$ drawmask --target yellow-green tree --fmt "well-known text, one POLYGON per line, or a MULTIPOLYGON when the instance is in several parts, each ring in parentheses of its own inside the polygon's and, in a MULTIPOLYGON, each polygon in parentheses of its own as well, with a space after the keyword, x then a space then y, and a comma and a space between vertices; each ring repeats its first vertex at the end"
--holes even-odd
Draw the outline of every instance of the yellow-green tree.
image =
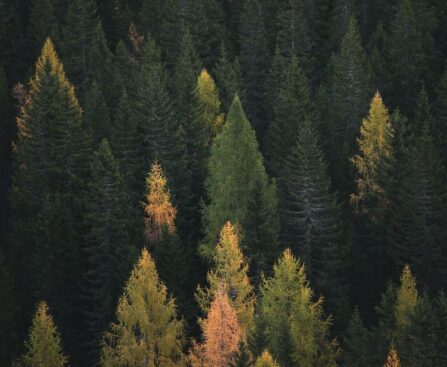
POLYGON ((31 328, 29 334, 28 339, 25 344, 26 352, 23 358, 26 366, 31 367, 61 367, 66 365, 68 360, 62 351, 61 342, 61 338, 51 316, 48 312, 48 307, 46 302, 40 302, 38 306, 37 310, 33 319, 31 328))
POLYGON ((119 301, 116 313, 116 322, 112 323, 111 330, 105 334, 102 351, 101 365, 105 367, 126 366, 130 367, 145 366, 156 366, 171 367, 184 365, 183 344, 183 321, 177 319, 176 307, 173 298, 169 298, 167 288, 160 280, 156 271, 155 264, 147 250, 143 249, 138 262, 132 272, 119 301))
POLYGON ((257 367, 279 367, 279 365, 273 359, 269 352, 266 349, 257 359, 254 366, 257 367))
POLYGON ((357 172, 356 183, 357 188, 356 193, 351 194, 351 202, 357 211, 363 213, 368 213, 371 217, 375 218, 374 208, 385 206, 385 195, 383 183, 387 170, 387 167, 393 155, 392 143, 394 132, 388 111, 383 102, 380 94, 377 91, 371 102, 368 116, 363 120, 360 132, 360 136, 357 140, 360 153, 352 158, 352 162, 357 172))
POLYGON ((219 241, 216 247, 214 258, 214 269, 208 272, 207 277, 209 287, 204 289, 199 286, 196 294, 196 298, 200 306, 204 312, 208 311, 211 303, 222 286, 230 300, 231 305, 235 310, 240 324, 245 334, 249 331, 252 325, 255 300, 253 290, 248 277, 248 266, 245 261, 239 246, 240 242, 236 228, 228 221, 223 227, 220 233, 219 241))
POLYGON ((395 306, 395 317, 397 329, 401 330, 409 325, 411 316, 418 302, 418 292, 416 288, 416 281, 412 274, 409 266, 405 265, 400 278, 400 286, 397 291, 396 301, 395 306))

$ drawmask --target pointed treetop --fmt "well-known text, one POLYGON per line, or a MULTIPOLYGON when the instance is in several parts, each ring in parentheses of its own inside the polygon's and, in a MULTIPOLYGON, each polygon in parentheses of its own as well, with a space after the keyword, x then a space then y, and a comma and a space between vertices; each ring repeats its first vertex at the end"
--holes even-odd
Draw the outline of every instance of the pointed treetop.
POLYGON ((392 346, 389 351, 386 362, 384 366, 385 367, 400 367, 400 363, 399 358, 397 352, 394 348, 393 346, 392 346))
POLYGON ((155 242, 159 241, 165 229, 170 233, 175 232, 175 226, 176 208, 172 205, 171 200, 170 193, 167 187, 167 180, 159 163, 155 162, 152 166, 146 181, 147 188, 146 201, 144 208, 146 216, 145 221, 146 234, 149 240, 155 242))
POLYGON ((48 307, 46 302, 42 301, 38 305, 36 313, 33 319, 32 325, 27 342, 25 343, 27 351, 24 357, 26 365, 32 367, 60 367, 65 366, 67 362, 67 358, 63 353, 61 345, 61 339, 56 327, 54 324, 52 317, 49 313, 48 307))
POLYGON ((275 362, 269 352, 266 349, 257 359, 255 363, 254 367, 279 367, 278 363, 275 362))
POLYGON ((411 315, 415 308, 418 302, 418 292, 416 288, 416 281, 412 274, 409 266, 405 264, 400 280, 400 286, 397 292, 397 296, 395 306, 395 315, 397 326, 401 328, 409 325, 411 315))

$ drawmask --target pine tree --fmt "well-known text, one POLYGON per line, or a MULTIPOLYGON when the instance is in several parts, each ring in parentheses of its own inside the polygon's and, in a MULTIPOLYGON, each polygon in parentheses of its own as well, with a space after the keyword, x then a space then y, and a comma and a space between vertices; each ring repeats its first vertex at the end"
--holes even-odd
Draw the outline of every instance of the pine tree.
MULTIPOLYGON (((275 186, 270 183, 265 171, 261 155, 258 150, 255 134, 246 118, 238 97, 236 96, 228 113, 226 123, 222 131, 214 141, 211 151, 211 155, 208 168, 209 175, 205 182, 209 202, 203 212, 206 237, 201 247, 202 253, 210 258, 213 254, 217 237, 224 223, 228 221, 241 226, 241 236, 244 237, 246 231, 251 231, 246 226, 248 215, 250 193, 253 191, 255 185, 260 185, 260 190, 273 200, 276 198, 274 194, 275 186), (244 156, 244 160, 239 159, 244 156)), ((271 202, 271 207, 275 207, 276 203, 271 202)))
POLYGON ((114 158, 107 140, 103 140, 94 154, 91 166, 91 174, 92 178, 89 186, 87 210, 85 216, 89 229, 85 239, 85 256, 87 260, 83 290, 84 290, 84 316, 86 332, 85 346, 85 354, 93 364, 99 359, 99 345, 102 333, 106 328, 113 315, 114 306, 120 294, 125 281, 129 274, 135 250, 130 244, 128 219, 124 217, 129 211, 127 198, 116 160, 114 158))
POLYGON ((85 112, 84 119, 86 127, 91 130, 92 138, 95 147, 99 146, 100 142, 104 139, 110 139, 110 121, 108 108, 103 94, 98 83, 93 79, 85 95, 86 104, 85 102, 85 112))
POLYGON ((175 303, 173 299, 168 297, 168 292, 165 286, 159 279, 154 262, 146 249, 144 249, 127 282, 123 294, 119 300, 116 315, 117 321, 111 324, 111 331, 105 334, 102 350, 101 365, 106 366, 124 365, 133 366, 147 365, 174 366, 184 366, 184 357, 182 352, 183 344, 183 322, 177 319, 175 303))
POLYGON ((351 173, 348 160, 353 154, 355 150, 355 138, 358 134, 361 122, 367 111, 372 92, 372 86, 369 66, 366 55, 363 49, 358 27, 355 17, 351 17, 345 34, 341 42, 339 50, 332 59, 332 96, 331 119, 329 135, 332 137, 328 154, 331 172, 335 187, 342 193, 348 189, 348 184, 351 173))
POLYGON ((262 10, 258 0, 249 0, 244 3, 243 13, 241 17, 240 36, 239 44, 241 49, 239 57, 243 79, 243 84, 245 92, 244 104, 249 118, 258 136, 262 137, 266 127, 266 122, 264 118, 265 112, 263 108, 266 97, 264 82, 268 72, 268 68, 270 64, 263 21, 262 10))
POLYGON ((390 227, 388 235, 391 246, 391 253, 395 266, 400 268, 405 264, 409 264, 423 289, 436 289, 442 286, 446 262, 446 258, 443 251, 445 239, 447 235, 445 221, 445 205, 446 191, 441 160, 429 130, 428 122, 424 121, 421 130, 421 135, 413 140, 409 152, 410 156, 404 161, 407 173, 400 184, 397 197, 393 200, 392 213, 390 221, 390 227))
POLYGON ((88 55, 94 44, 97 28, 100 24, 96 14, 96 3, 92 0, 73 0, 70 5, 68 10, 63 33, 62 53, 68 76, 73 83, 80 91, 81 97, 85 91, 88 74, 88 55))
POLYGON ((279 365, 275 362, 270 354, 266 349, 257 359, 254 366, 257 367, 279 367, 279 365))
MULTIPOLYGON (((28 303, 34 301, 29 295, 39 293, 52 278, 53 284, 46 298, 51 300, 60 319, 60 327, 66 335, 69 344, 72 340, 68 334, 76 329, 78 315, 77 304, 74 299, 80 279, 76 272, 79 268, 79 237, 73 236, 73 232, 81 231, 82 198, 79 194, 82 190, 88 154, 88 147, 82 127, 82 113, 72 86, 66 78, 63 67, 56 54, 52 43, 48 38, 36 65, 36 72, 30 83, 30 92, 18 119, 19 128, 15 159, 14 186, 11 199, 13 210, 13 248, 15 261, 14 266, 23 270, 17 278, 17 288, 23 313, 27 314, 32 306, 28 303), (46 280, 45 284, 38 284, 33 281, 34 274, 39 273, 41 268, 33 269, 33 265, 27 259, 28 250, 37 247, 40 242, 50 244, 53 277, 46 280), (51 204, 56 220, 49 225, 54 226, 54 231, 40 231, 38 218, 47 199, 51 204), (70 323, 70 332, 66 329, 70 323)), ((48 262, 48 251, 40 254, 40 262, 48 262)))
POLYGON ((337 315, 343 314, 346 310, 348 284, 346 279, 347 273, 347 246, 343 244, 341 210, 337 203, 335 195, 331 191, 331 186, 323 156, 317 142, 317 137, 313 127, 308 121, 304 120, 300 125, 300 129, 291 151, 284 159, 285 187, 283 225, 283 241, 286 246, 294 248, 304 262, 310 279, 314 284, 319 294, 324 294, 327 300, 326 305, 329 310, 337 315))
POLYGON ((313 302, 313 293, 306 278, 304 266, 292 254, 290 250, 286 250, 283 255, 274 266, 274 275, 270 278, 264 280, 260 290, 261 299, 259 309, 262 328, 258 331, 263 337, 265 345, 279 364, 284 366, 301 365, 316 365, 335 366, 338 353, 338 348, 335 342, 329 341, 328 330, 330 321, 323 316, 322 299, 313 302))
POLYGON ((387 357, 386 363, 385 363, 384 367, 400 367, 400 363, 399 358, 396 351, 392 346, 387 357))
POLYGON ((304 11, 305 2, 301 0, 287 0, 282 5, 278 13, 278 28, 277 43, 280 51, 283 56, 290 60, 295 56, 309 77, 313 67, 312 52, 312 44, 309 32, 309 28, 304 11))
POLYGON ((210 306, 207 318, 202 322, 203 340, 203 344, 193 344, 193 348, 190 351, 189 356, 190 362, 193 367, 225 367, 231 365, 237 352, 240 341, 242 337, 242 332, 238 322, 236 312, 232 307, 228 296, 223 290, 219 290, 216 294, 210 306))
POLYGON ((247 275, 248 271, 248 267, 239 246, 240 241, 238 233, 231 223, 227 222, 223 227, 220 233, 220 238, 215 251, 214 260, 215 268, 207 273, 207 278, 209 287, 204 289, 199 286, 197 289, 196 298, 200 306, 204 312, 208 311, 211 303, 221 289, 225 291, 229 298, 231 306, 234 308, 244 335, 250 332, 253 323, 254 305, 255 300, 252 286, 247 275))
POLYGON ((355 367, 372 367, 375 361, 371 361, 372 345, 373 339, 372 334, 364 325, 363 320, 357 307, 354 312, 349 322, 344 340, 343 357, 344 365, 355 367))
POLYGON ((61 367, 66 365, 68 361, 62 350, 61 343, 61 338, 57 329, 49 312, 47 304, 44 302, 40 302, 35 314, 29 334, 28 339, 25 344, 26 352, 23 357, 25 365, 31 367, 61 367))
POLYGON ((371 102, 368 118, 363 120, 360 132, 360 136, 357 141, 359 146, 360 154, 355 156, 352 160, 354 166, 357 172, 357 192, 351 195, 350 199, 352 204, 358 212, 368 214, 373 220, 377 218, 377 210, 386 207, 386 194, 384 191, 384 181, 386 178, 388 168, 393 155, 392 147, 392 143, 394 132, 388 112, 378 91, 371 102))

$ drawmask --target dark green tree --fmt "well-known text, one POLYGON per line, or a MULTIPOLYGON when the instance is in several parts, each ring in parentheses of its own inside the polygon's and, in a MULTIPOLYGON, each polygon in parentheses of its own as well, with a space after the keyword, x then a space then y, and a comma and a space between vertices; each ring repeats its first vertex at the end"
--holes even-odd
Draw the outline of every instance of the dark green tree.
POLYGON ((98 83, 93 79, 86 93, 85 98, 86 101, 85 106, 85 112, 84 119, 85 125, 91 132, 92 138, 92 142, 96 148, 103 139, 110 139, 110 129, 111 131, 109 113, 106 101, 98 83))
POLYGON ((442 156, 443 162, 447 167, 447 68, 446 68, 436 90, 436 97, 433 108, 433 129, 434 135, 436 142, 439 147, 442 156))
POLYGON ((58 22, 56 16, 53 2, 50 0, 33 0, 31 3, 31 7, 29 17, 29 25, 27 30, 27 34, 29 45, 33 51, 31 55, 33 59, 37 57, 42 46, 46 39, 49 37, 55 41, 58 41, 58 22))

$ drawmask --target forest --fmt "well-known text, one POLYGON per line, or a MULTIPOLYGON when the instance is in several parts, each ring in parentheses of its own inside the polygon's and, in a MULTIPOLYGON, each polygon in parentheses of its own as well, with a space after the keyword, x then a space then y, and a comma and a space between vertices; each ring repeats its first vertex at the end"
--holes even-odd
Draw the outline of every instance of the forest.
POLYGON ((447 0, 0 0, 0 367, 447 367, 447 194, 447 0))

